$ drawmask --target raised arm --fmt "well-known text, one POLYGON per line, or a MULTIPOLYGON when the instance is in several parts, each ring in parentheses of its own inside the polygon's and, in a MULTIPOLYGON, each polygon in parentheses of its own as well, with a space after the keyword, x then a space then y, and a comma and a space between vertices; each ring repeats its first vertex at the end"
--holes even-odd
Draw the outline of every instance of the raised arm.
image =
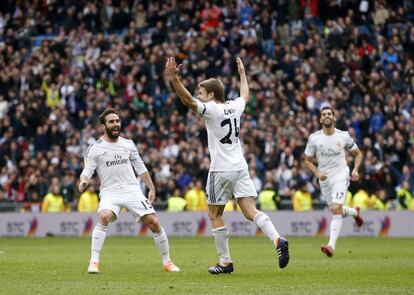
POLYGON ((173 87, 175 91, 182 103, 194 111, 198 110, 197 109, 197 104, 188 90, 184 86, 181 81, 178 75, 181 68, 181 64, 177 66, 176 62, 174 57, 168 57, 165 68, 165 73, 166 77, 173 87))
POLYGON ((238 70, 240 77, 240 96, 244 98, 245 102, 247 103, 250 97, 248 84, 243 63, 240 57, 237 57, 236 61, 238 70))

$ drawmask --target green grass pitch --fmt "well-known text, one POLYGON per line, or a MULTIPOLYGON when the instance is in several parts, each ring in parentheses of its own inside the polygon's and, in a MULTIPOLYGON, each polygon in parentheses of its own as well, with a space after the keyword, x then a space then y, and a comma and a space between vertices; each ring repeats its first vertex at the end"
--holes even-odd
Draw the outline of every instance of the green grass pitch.
POLYGON ((337 245, 337 250, 333 258, 327 258, 319 250, 319 244, 326 242, 326 238, 289 238, 291 257, 290 263, 286 269, 279 269, 276 254, 269 240, 265 238, 230 238, 230 244, 232 257, 235 265, 235 272, 230 275, 210 275, 206 269, 217 261, 213 238, 170 238, 171 256, 181 269, 181 273, 164 273, 156 246, 151 238, 122 238, 108 237, 101 255, 100 275, 88 275, 86 271, 90 253, 90 238, 53 238, 0 238, 0 294, 155 294, 321 294, 414 294, 414 239, 402 238, 340 238, 337 245))

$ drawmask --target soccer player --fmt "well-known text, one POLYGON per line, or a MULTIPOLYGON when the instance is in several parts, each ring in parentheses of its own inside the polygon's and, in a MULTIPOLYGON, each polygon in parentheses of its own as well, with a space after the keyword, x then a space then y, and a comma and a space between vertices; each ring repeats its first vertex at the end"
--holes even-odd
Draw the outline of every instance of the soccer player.
POLYGON ((98 221, 92 233, 91 258, 88 270, 89 274, 99 273, 99 256, 105 240, 108 223, 116 220, 122 208, 127 208, 138 221, 142 220, 153 232, 153 237, 161 255, 165 272, 179 272, 179 268, 170 260, 168 238, 155 213, 152 203, 156 198, 154 185, 145 165, 142 160, 133 141, 120 136, 121 121, 117 110, 108 107, 98 118, 105 130, 104 135, 89 147, 86 153, 84 169, 80 176, 79 191, 83 192, 88 185, 96 169, 101 182, 100 191, 100 201, 98 209, 98 221), (149 188, 148 200, 143 194, 136 176, 135 171, 149 188))
POLYGON ((256 209, 255 202, 257 195, 254 185, 249 175, 247 163, 244 157, 239 138, 240 118, 250 96, 248 84, 243 64, 240 58, 236 59, 240 80, 240 97, 232 101, 224 101, 224 87, 221 81, 217 79, 207 79, 198 85, 197 99, 194 99, 182 83, 179 77, 181 65, 177 65, 174 57, 169 57, 166 63, 165 75, 171 83, 176 93, 184 105, 200 115, 205 119, 208 137, 208 145, 211 157, 211 161, 206 188, 207 196, 208 212, 212 225, 212 230, 219 259, 218 263, 207 270, 212 274, 231 273, 234 269, 228 246, 229 237, 228 230, 222 216, 226 204, 234 196, 244 215, 247 219, 254 222, 271 240, 274 244, 279 258, 279 267, 283 268, 287 266, 289 259, 288 241, 280 236, 269 217, 264 213, 256 209))
POLYGON ((354 167, 351 174, 351 180, 356 181, 359 179, 358 171, 362 161, 362 153, 349 133, 335 128, 335 113, 331 106, 323 106, 320 112, 320 122, 322 125, 322 129, 310 135, 307 144, 305 151, 305 163, 307 168, 318 178, 322 195, 328 203, 332 216, 330 231, 330 236, 328 245, 321 245, 321 251, 329 257, 333 256, 337 240, 341 230, 343 217, 349 216, 353 216, 357 225, 362 227, 363 221, 360 215, 360 207, 351 208, 345 207, 344 204, 347 194, 350 177, 350 171, 346 159, 345 149, 350 151, 355 158, 354 167), (318 164, 317 168, 314 163, 314 157, 318 164))

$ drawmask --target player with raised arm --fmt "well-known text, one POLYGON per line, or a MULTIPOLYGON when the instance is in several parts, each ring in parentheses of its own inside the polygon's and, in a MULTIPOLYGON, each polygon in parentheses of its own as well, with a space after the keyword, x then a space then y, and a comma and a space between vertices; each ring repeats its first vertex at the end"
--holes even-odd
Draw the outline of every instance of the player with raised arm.
POLYGON ((205 119, 208 138, 208 145, 211 157, 211 161, 206 188, 207 196, 208 212, 212 225, 212 230, 219 259, 218 263, 207 270, 212 274, 231 273, 234 269, 228 246, 229 237, 228 230, 222 216, 226 204, 234 196, 244 215, 247 219, 254 222, 271 240, 274 244, 279 258, 279 267, 283 268, 287 266, 289 259, 288 241, 280 236, 269 217, 264 213, 256 209, 255 202, 257 195, 254 185, 249 175, 247 162, 244 157, 239 137, 240 125, 240 118, 244 110, 246 103, 250 97, 248 84, 243 64, 240 58, 236 59, 238 71, 240 76, 240 97, 232 101, 224 101, 224 87, 221 81, 217 79, 207 79, 198 85, 197 99, 194 99, 181 82, 179 76, 181 65, 177 65, 174 57, 169 57, 166 63, 165 75, 171 83, 176 93, 184 105, 201 115, 205 119))
POLYGON ((320 122, 322 125, 322 129, 310 135, 307 144, 305 151, 305 163, 307 168, 318 178, 322 195, 326 200, 332 213, 332 218, 330 228, 330 236, 328 245, 321 245, 321 251, 329 257, 333 256, 337 240, 339 236, 342 225, 342 218, 348 216, 353 216, 357 225, 362 227, 363 221, 360 215, 360 207, 350 208, 343 206, 345 201, 348 189, 350 177, 350 171, 347 163, 345 150, 349 150, 355 158, 354 167, 351 174, 351 180, 355 181, 359 179, 358 171, 362 161, 362 153, 349 133, 335 128, 335 117, 334 110, 329 106, 324 106, 320 112, 320 122), (317 168, 314 163, 315 158, 318 164, 317 168))
POLYGON ((104 135, 88 148, 85 158, 85 166, 80 176, 79 191, 83 192, 88 185, 96 169, 101 182, 100 191, 100 201, 98 209, 98 221, 92 233, 91 256, 88 273, 99 273, 99 256, 105 240, 108 223, 116 220, 122 208, 127 208, 134 216, 138 223, 141 219, 153 232, 153 237, 161 255, 165 272, 179 272, 179 268, 170 260, 168 238, 155 213, 152 203, 156 197, 154 185, 145 165, 142 160, 133 141, 120 136, 121 121, 117 110, 110 108, 104 111, 98 118, 104 129, 104 135), (148 199, 142 193, 136 174, 142 179, 149 190, 148 199))

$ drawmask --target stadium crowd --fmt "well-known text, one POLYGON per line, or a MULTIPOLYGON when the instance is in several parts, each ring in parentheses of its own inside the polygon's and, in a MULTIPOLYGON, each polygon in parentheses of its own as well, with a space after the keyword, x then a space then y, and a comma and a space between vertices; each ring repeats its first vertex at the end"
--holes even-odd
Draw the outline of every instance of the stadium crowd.
MULTIPOLYGON (((412 1, 404 0, 373 1, 359 0, 310 0, 216 1, 62 0, 10 1, 0 3, 0 206, 7 204, 22 204, 28 210, 59 211, 95 208, 96 200, 94 196, 80 202, 76 187, 86 148, 101 135, 96 117, 108 106, 119 108, 123 124, 123 136, 133 139, 156 183, 158 203, 165 204, 169 198, 182 196, 198 187, 204 187, 209 165, 206 131, 202 119, 185 108, 174 95, 162 74, 166 57, 175 55, 182 64, 184 86, 196 85, 207 77, 220 77, 224 82, 227 99, 235 99, 239 94, 235 57, 240 56, 245 63, 252 95, 241 124, 240 136, 252 178, 265 208, 292 208, 285 203, 294 205, 295 210, 309 210, 321 198, 316 181, 304 167, 303 152, 309 134, 319 129, 318 109, 327 102, 335 108, 338 128, 348 130, 363 151, 362 180, 350 186, 349 203, 372 209, 414 209, 414 120, 414 7, 412 1), (54 197, 60 199, 52 207, 54 197)), ((198 209, 186 196, 188 208, 198 209)), ((87 192, 92 196, 99 182, 87 192)))

